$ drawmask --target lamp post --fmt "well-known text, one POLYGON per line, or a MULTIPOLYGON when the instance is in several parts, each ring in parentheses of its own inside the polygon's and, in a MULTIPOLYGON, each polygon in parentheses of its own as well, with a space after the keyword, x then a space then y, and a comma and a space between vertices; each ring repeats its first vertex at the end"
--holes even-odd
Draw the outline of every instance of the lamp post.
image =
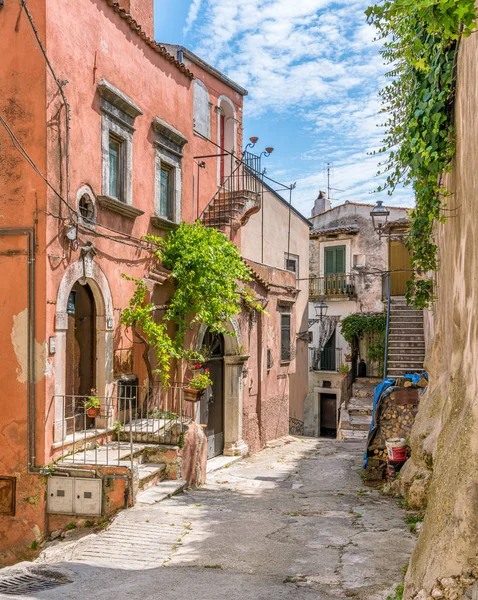
POLYGON ((390 212, 387 207, 383 206, 383 201, 379 200, 376 204, 372 210, 370 214, 372 218, 374 229, 378 234, 380 238, 384 235, 385 231, 385 227, 387 223, 390 212))

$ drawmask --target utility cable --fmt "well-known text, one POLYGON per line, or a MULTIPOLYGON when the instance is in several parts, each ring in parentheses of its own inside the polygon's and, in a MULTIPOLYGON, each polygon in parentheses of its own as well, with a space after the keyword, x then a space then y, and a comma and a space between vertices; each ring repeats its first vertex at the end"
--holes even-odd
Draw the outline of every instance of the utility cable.
POLYGON ((69 172, 70 150, 70 131, 71 109, 66 97, 63 87, 68 82, 63 82, 58 79, 44 47, 33 19, 27 5, 26 0, 20 0, 20 4, 27 16, 46 63, 58 88, 64 104, 66 113, 65 118, 66 129, 65 136, 65 169, 66 191, 66 200, 62 200, 65 202, 71 217, 76 212, 71 208, 70 201, 70 176, 69 172))

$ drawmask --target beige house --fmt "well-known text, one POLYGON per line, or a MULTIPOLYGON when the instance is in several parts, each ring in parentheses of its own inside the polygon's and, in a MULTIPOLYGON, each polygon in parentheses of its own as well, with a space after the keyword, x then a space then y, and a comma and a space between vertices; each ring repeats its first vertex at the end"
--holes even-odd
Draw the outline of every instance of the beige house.
MULTIPOLYGON (((402 258, 402 254, 394 251, 394 244, 404 245, 399 242, 389 242, 385 236, 381 238, 375 233, 370 213, 373 205, 346 202, 333 208, 322 191, 314 204, 311 219, 313 226, 310 236, 310 265, 309 320, 312 337, 309 347, 309 389, 305 409, 305 434, 313 436, 336 435, 343 392, 344 375, 351 367, 351 348, 340 333, 340 322, 344 317, 356 313, 383 313, 387 293, 386 278, 387 272, 396 268, 394 261, 402 258), (324 301, 327 306, 327 316, 320 321, 316 304, 324 301)), ((407 273, 392 273, 392 295, 404 295, 406 288, 407 273)), ((390 221, 399 221, 407 218, 407 209, 390 207, 390 221)), ((365 349, 362 345, 360 355, 365 360, 367 376, 379 376, 377 365, 367 362, 365 349)))

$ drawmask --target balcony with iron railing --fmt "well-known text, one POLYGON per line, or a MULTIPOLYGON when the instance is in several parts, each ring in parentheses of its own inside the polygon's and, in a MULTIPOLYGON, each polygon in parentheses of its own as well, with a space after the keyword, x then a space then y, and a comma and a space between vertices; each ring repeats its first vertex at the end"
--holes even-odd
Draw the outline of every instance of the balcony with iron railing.
POLYGON ((327 347, 322 351, 318 348, 309 347, 309 371, 325 371, 330 372, 339 371, 342 364, 342 356, 343 352, 341 348, 337 348, 327 347))
POLYGON ((356 296, 355 283, 355 279, 354 275, 340 274, 336 274, 319 277, 312 277, 309 281, 309 300, 315 300, 323 298, 339 298, 348 299, 356 296))

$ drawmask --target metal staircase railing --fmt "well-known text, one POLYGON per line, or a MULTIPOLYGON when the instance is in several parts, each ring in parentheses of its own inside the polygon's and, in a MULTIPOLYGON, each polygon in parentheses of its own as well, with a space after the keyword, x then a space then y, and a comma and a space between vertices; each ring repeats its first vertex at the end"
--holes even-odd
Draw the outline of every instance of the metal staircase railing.
POLYGON ((230 175, 226 177, 211 200, 201 214, 199 218, 203 225, 223 231, 231 240, 235 230, 242 225, 249 216, 260 209, 261 178, 255 164, 251 164, 245 156, 246 160, 236 159, 236 164, 230 175))

